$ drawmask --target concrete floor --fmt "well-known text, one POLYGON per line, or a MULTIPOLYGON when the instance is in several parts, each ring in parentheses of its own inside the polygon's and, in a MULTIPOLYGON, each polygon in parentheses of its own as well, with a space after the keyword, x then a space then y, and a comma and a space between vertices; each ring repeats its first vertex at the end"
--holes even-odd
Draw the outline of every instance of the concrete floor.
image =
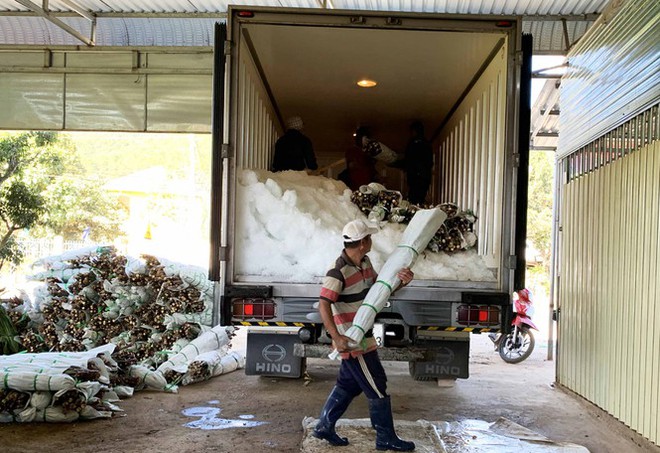
MULTIPOLYGON (((338 364, 327 360, 308 360, 309 379, 279 379, 248 376, 241 370, 202 383, 180 388, 178 395, 143 391, 119 404, 125 415, 109 419, 61 425, 45 424, 12 424, 0 426, 0 451, 8 453, 38 451, 99 452, 160 452, 164 451, 191 452, 300 452, 304 436, 302 422, 305 417, 317 417, 336 376, 338 364)), ((472 341, 471 378, 443 387, 434 382, 415 382, 409 377, 407 363, 385 362, 395 419, 411 421, 421 420, 455 422, 465 420, 495 421, 503 417, 556 441, 581 445, 593 452, 645 452, 660 453, 660 447, 654 446, 621 423, 576 395, 554 386, 554 363, 546 360, 547 349, 539 341, 533 355, 526 361, 517 365, 505 364, 494 351, 486 335, 474 335, 472 341)), ((368 414, 366 399, 362 397, 355 400, 345 415, 349 419, 367 418, 368 414)), ((240 334, 234 344, 240 347, 240 334)))

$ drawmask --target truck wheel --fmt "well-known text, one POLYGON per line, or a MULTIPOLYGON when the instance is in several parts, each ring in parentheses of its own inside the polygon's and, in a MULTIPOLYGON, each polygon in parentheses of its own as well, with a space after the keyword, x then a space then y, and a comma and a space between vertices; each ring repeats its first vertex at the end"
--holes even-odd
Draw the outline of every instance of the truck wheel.
POLYGON ((419 375, 417 371, 418 362, 409 362, 409 372, 411 377, 416 381, 432 381, 437 379, 436 377, 419 375))

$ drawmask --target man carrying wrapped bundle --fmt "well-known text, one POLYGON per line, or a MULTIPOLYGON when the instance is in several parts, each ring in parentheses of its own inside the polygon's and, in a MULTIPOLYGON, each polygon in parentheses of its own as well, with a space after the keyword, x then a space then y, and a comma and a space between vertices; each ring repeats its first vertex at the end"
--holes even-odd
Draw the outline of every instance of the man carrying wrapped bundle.
MULTIPOLYGON (((324 279, 320 295, 319 310, 326 329, 333 341, 333 346, 342 354, 342 360, 337 381, 324 406, 313 435, 336 446, 348 445, 348 440, 338 435, 335 430, 335 424, 347 409, 351 401, 362 392, 367 396, 372 424, 377 431, 376 450, 411 451, 416 447, 414 443, 399 439, 394 430, 390 397, 386 391, 386 376, 376 350, 377 344, 370 329, 357 348, 350 349, 349 342, 354 341, 343 335, 352 325, 353 320, 371 286, 377 281, 377 276, 366 254, 371 250, 371 236, 377 229, 369 227, 361 220, 350 221, 343 229, 344 250, 324 279)), ((403 268, 396 274, 401 283, 395 290, 408 284, 414 276, 410 268, 403 268)))

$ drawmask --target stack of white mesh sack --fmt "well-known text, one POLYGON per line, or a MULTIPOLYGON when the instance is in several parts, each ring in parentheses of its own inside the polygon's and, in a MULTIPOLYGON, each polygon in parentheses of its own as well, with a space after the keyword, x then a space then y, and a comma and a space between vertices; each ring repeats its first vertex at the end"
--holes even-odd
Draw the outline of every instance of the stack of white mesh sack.
POLYGON ((108 378, 101 373, 97 380, 93 380, 80 382, 64 372, 72 367, 87 368, 89 363, 99 360, 97 355, 110 356, 116 345, 109 344, 85 352, 77 353, 70 352, 29 354, 25 353, 0 356, 0 393, 5 407, 0 408, 0 422, 70 422, 80 419, 90 419, 104 417, 111 417, 113 411, 120 410, 107 399, 105 393, 111 398, 114 394, 107 388, 108 378), (14 404, 7 404, 10 399, 14 404))

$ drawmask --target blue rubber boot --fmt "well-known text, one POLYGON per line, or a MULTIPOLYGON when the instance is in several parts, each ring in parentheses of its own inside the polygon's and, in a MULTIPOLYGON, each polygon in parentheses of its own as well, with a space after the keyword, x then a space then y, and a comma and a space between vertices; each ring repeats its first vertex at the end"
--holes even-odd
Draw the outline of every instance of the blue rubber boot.
POLYGON ((403 440, 398 437, 395 432, 391 408, 391 401, 389 396, 383 398, 369 399, 369 405, 371 421, 376 430, 376 450, 383 451, 389 450, 394 451, 413 451, 416 445, 412 442, 403 440))
POLYGON ((345 446, 349 444, 348 439, 338 435, 335 430, 335 425, 337 421, 343 414, 346 410, 354 397, 339 387, 335 386, 329 396, 321 412, 319 421, 312 434, 314 437, 325 440, 334 446, 345 446))

